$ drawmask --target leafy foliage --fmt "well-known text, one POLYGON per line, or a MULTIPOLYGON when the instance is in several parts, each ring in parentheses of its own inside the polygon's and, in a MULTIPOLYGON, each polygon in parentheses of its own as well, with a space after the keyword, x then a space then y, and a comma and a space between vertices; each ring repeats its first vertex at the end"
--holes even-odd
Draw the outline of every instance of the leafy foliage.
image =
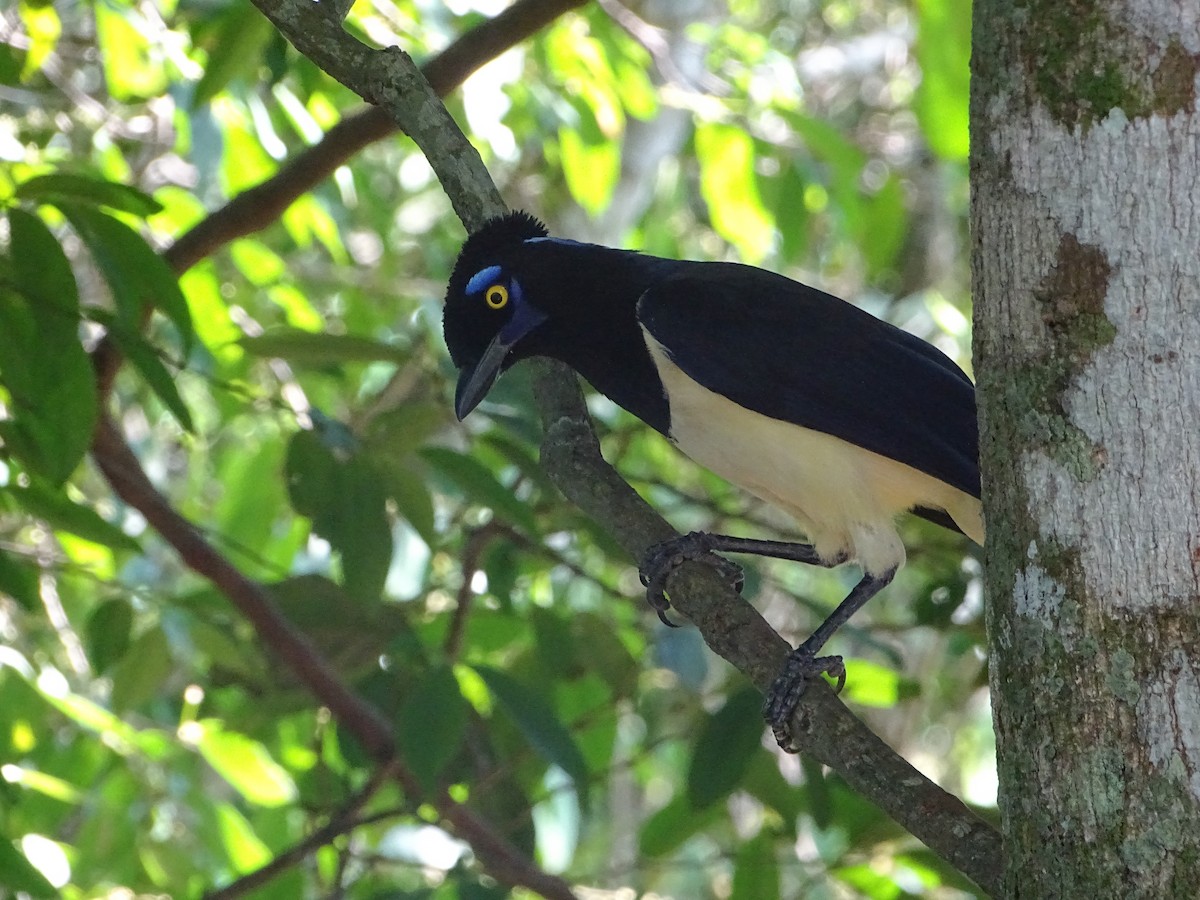
MULTIPOLYGON (((517 847, 573 883, 692 897, 955 895, 959 877, 817 767, 781 757, 763 739, 756 696, 689 632, 660 630, 637 597, 636 577, 612 540, 553 491, 535 462, 539 429, 521 372, 511 373, 467 425, 454 424, 438 304, 463 232, 421 155, 401 138, 373 144, 255 233, 213 240, 197 265, 178 262, 213 210, 276 173, 360 103, 293 50, 248 4, 56 5, 24 0, 0 14, 0 82, 13 88, 0 120, 0 855, 0 892, 80 897, 121 890, 189 897, 232 883, 295 846, 332 817, 346 825, 254 894, 462 898, 503 896, 479 858, 443 831, 430 803, 444 793, 468 805, 517 847), (387 718, 414 783, 372 782, 373 762, 203 573, 190 569, 139 512, 119 503, 87 453, 103 413, 111 414, 162 492, 230 562, 260 583, 336 674, 387 718), (104 353, 126 361, 107 391, 104 353)), ((677 256, 743 258, 819 283, 963 355, 967 342, 963 266, 943 250, 963 240, 966 16, 950 1, 802 4, 747 0, 648 25, 589 5, 493 63, 447 102, 471 130, 510 203, 545 215, 560 232, 677 256)), ((977 569, 956 537, 913 522, 910 565, 895 588, 845 630, 852 700, 888 740, 947 784, 987 801, 990 737, 981 670, 977 569)), ((598 397, 593 404, 607 457, 679 526, 768 534, 791 527, 677 455, 659 438, 598 397)), ((422 56, 481 20, 468 4, 366 3, 353 7, 348 27, 422 56)), ((784 565, 752 569, 747 589, 793 637, 803 635, 845 591, 837 576, 784 565)))

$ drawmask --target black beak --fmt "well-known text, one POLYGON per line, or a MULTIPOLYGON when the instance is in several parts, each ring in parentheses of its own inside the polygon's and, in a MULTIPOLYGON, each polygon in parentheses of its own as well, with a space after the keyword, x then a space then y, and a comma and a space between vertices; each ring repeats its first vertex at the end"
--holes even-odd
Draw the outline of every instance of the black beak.
POLYGON ((498 334, 486 348, 483 355, 475 364, 462 369, 456 386, 455 411, 457 418, 461 421, 481 402, 493 385, 501 372, 504 361, 516 340, 506 340, 503 334, 498 334))
POLYGON ((489 391, 504 368, 504 364, 512 348, 546 320, 545 314, 528 304, 521 304, 518 300, 514 314, 490 342, 477 362, 462 369, 456 386, 455 407, 456 416, 460 421, 480 403, 489 391))

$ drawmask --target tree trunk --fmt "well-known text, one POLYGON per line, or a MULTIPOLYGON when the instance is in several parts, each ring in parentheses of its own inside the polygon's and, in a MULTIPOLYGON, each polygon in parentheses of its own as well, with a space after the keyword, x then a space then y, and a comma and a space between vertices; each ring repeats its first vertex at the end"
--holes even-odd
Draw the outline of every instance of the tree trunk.
POLYGON ((1005 885, 1009 897, 1195 897, 1200 891, 1200 125, 1196 90, 1200 61, 1200 21, 1195 0, 1028 1, 978 0, 975 6, 972 102, 974 286, 987 541, 988 622, 1002 817, 1009 862, 1005 885))

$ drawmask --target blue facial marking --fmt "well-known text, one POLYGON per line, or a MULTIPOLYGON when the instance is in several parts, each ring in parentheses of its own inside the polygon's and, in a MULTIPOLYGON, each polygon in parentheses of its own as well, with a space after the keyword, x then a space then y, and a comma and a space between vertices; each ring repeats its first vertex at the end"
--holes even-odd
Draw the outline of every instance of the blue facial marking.
POLYGON ((477 293, 489 286, 497 280, 501 274, 502 270, 499 265, 492 265, 481 270, 469 279, 466 286, 466 293, 469 295, 477 293))

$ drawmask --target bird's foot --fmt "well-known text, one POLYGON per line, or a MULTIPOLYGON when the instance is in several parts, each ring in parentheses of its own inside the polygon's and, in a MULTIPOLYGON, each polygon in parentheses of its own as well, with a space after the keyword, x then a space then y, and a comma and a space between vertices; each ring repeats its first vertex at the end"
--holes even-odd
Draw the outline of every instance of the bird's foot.
POLYGON ((791 720, 800 700, 812 679, 826 673, 837 680, 835 690, 840 692, 846 682, 846 672, 842 656, 816 656, 802 645, 789 654, 781 671, 773 683, 766 696, 763 707, 763 716, 773 732, 780 747, 787 752, 794 753, 799 749, 794 741, 791 726, 791 720))
POLYGON ((686 535, 653 545, 648 549, 639 566, 640 579, 646 590, 647 601, 663 623, 671 627, 678 627, 665 614, 671 607, 665 592, 666 582, 672 573, 686 562, 699 562, 709 566, 735 590, 740 592, 744 582, 744 575, 740 566, 713 553, 713 535, 703 532, 692 532, 686 535))

